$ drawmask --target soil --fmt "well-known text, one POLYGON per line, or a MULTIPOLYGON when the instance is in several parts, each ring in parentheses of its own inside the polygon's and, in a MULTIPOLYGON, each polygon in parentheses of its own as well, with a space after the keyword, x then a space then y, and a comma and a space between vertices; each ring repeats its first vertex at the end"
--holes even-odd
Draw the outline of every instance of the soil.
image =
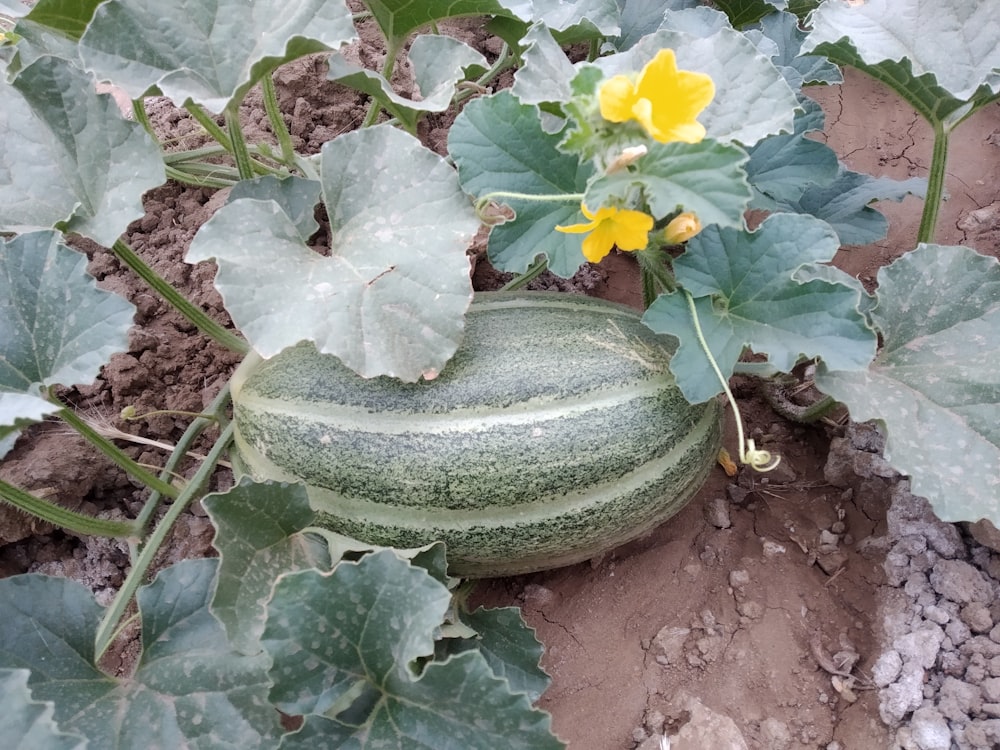
MULTIPOLYGON (((652 534, 589 563, 537 574, 482 582, 476 598, 487 605, 518 605, 546 648, 543 664, 553 681, 539 704, 552 714, 554 730, 574 750, 658 750, 665 736, 671 748, 851 749, 1000 746, 1000 730, 990 735, 991 690, 1000 694, 1000 660, 991 672, 999 647, 961 650, 964 633, 954 625, 976 620, 967 637, 991 639, 1000 614, 989 609, 1000 584, 983 577, 991 597, 954 592, 942 583, 941 563, 966 565, 985 577, 1000 571, 996 554, 974 542, 965 529, 939 522, 924 511, 892 520, 901 502, 915 503, 903 480, 878 466, 878 435, 848 423, 797 425, 778 417, 752 382, 737 381, 734 388, 753 438, 784 459, 775 474, 728 476, 720 466, 688 507, 652 534), (931 632, 928 622, 942 631, 931 656, 906 651, 904 640, 915 632, 931 632), (957 708, 941 697, 960 692, 948 679, 981 691, 957 708), (942 738, 934 711, 952 734, 942 738), (962 614, 976 601, 984 612, 962 614), (891 651, 902 665, 893 672, 891 651)), ((68 388, 62 395, 81 413, 133 435, 168 442, 179 438, 187 420, 169 415, 126 424, 116 417, 122 408, 200 410, 211 401, 238 362, 235 356, 208 341, 154 296, 105 249, 79 241, 100 284, 129 298, 138 308, 128 352, 116 355, 93 385, 68 388)), ((825 138, 854 170, 900 178, 925 174, 931 151, 930 131, 904 103, 860 75, 848 73, 845 85, 810 91, 829 114, 825 138)), ((0 467, 3 478, 92 514, 135 516, 144 493, 73 435, 47 423, 28 431, 0 467)), ((993 105, 962 126, 954 140, 939 240, 1000 256, 1000 107, 993 105)), ((146 216, 130 225, 126 239, 155 269, 221 322, 228 323, 209 265, 188 266, 182 259, 195 232, 221 202, 221 194, 169 183, 145 196, 146 216)), ((74 537, 3 510, 0 514, 0 576, 35 571, 75 577, 106 601, 127 573, 128 551, 115 541, 74 537)), ((277 77, 280 100, 298 149, 307 152, 361 123, 366 101, 351 90, 325 80, 321 56, 287 66, 277 77)), ((867 247, 844 247, 834 262, 872 287, 879 268, 913 247, 922 202, 910 197, 899 204, 879 205, 892 222, 888 238, 867 247)), ((535 284, 639 305, 637 270, 628 255, 614 255, 567 281, 544 276, 535 284)), ((197 506, 177 526, 160 564, 212 553, 211 526, 197 506)), ((186 149, 199 138, 194 127, 166 102, 148 103, 156 127, 186 149)), ((420 137, 442 153, 449 115, 426 117, 420 137)), ((250 136, 269 137, 259 101, 251 98, 244 113, 250 136)), ((155 446, 134 444, 126 449, 144 464, 161 465, 165 453, 155 446)), ((476 288, 495 288, 503 278, 480 259, 474 276, 476 288)), ((380 49, 370 45, 357 48, 357 58, 376 68, 380 49)), ((473 27, 459 29, 490 56, 496 52, 473 27)), ((223 470, 214 481, 223 488, 230 479, 223 470)), ((727 445, 736 443, 730 418, 727 445)), ((405 70, 396 83, 406 91, 405 70)))

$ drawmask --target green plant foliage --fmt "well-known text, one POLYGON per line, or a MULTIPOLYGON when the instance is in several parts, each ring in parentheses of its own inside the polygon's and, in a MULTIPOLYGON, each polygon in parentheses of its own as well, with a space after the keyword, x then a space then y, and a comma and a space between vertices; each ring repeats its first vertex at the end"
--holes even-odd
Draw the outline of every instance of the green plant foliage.
POLYGON ((349 133, 325 144, 321 156, 322 195, 331 223, 331 256, 323 258, 305 245, 306 238, 279 205, 273 201, 239 200, 226 205, 199 230, 187 254, 188 263, 215 259, 219 266, 216 283, 234 320, 255 349, 266 358, 304 339, 313 340, 321 351, 339 356, 345 364, 364 376, 389 375, 410 381, 438 372, 457 347, 462 331, 461 317, 473 297, 465 251, 477 228, 476 216, 458 186, 454 170, 411 136, 386 125, 349 133), (235 234, 244 236, 240 244, 230 241, 235 234))
POLYGON ((44 703, 33 700, 28 685, 29 671, 21 669, 0 669, 0 703, 4 708, 0 721, 0 745, 8 750, 85 750, 87 743, 83 737, 61 733, 53 718, 53 707, 51 703, 44 703))
POLYGON ((132 676, 112 679, 95 667, 94 636, 102 610, 85 587, 69 580, 29 574, 0 581, 0 601, 7 616, 0 640, 0 668, 30 669, 29 685, 33 698, 55 704, 55 718, 63 730, 85 736, 91 746, 146 750, 151 747, 274 748, 281 730, 275 712, 267 710, 267 660, 264 656, 245 657, 230 649, 221 624, 208 612, 207 603, 215 576, 216 560, 192 560, 163 570, 153 583, 139 591, 138 601, 142 622, 142 653, 132 676))
POLYGON ((280 574, 307 568, 330 569, 331 559, 326 544, 318 538, 302 533, 313 522, 314 514, 309 505, 304 486, 260 484, 245 479, 226 493, 211 494, 202 501, 217 532, 215 542, 221 558, 217 584, 212 603, 212 611, 224 625, 233 646, 242 653, 252 655, 260 651, 259 637, 264 628, 265 608, 275 580, 280 574))
POLYGON ((397 95, 391 85, 383 76, 348 62, 342 55, 335 53, 328 59, 329 79, 363 92, 374 98, 385 110, 395 117, 411 132, 415 131, 419 116, 428 112, 442 112, 451 105, 457 83, 465 78, 469 69, 483 71, 486 67, 486 60, 480 53, 457 39, 441 35, 419 35, 412 43, 408 56, 420 96, 420 101, 397 95))
POLYGON ((929 6, 924 0, 868 0, 857 4, 830 2, 822 3, 810 17, 812 28, 802 50, 829 54, 845 48, 853 48, 867 66, 876 66, 884 61, 898 63, 907 58, 912 77, 917 80, 926 74, 932 74, 938 85, 956 99, 969 100, 983 84, 995 93, 1000 89, 1000 48, 997 44, 996 8, 989 3, 967 2, 963 0, 942 0, 929 6))
MULTIPOLYGON (((537 107, 521 103, 507 91, 470 102, 456 120, 449 134, 449 152, 455 161, 463 190, 479 197, 494 190, 531 195, 581 194, 594 170, 591 165, 558 150, 560 135, 546 133, 542 128, 537 107)), ((501 271, 525 272, 538 255, 546 255, 552 272, 564 277, 572 276, 584 261, 578 238, 554 231, 556 226, 573 223, 579 213, 579 200, 568 199, 564 202, 539 202, 506 196, 497 201, 509 204, 517 213, 518 221, 501 224, 491 231, 488 248, 490 262, 501 271)))
POLYGON ((870 314, 885 343, 867 371, 844 372, 827 365, 816 379, 822 390, 847 404, 856 420, 879 419, 888 427, 886 456, 898 470, 910 475, 914 493, 927 496, 940 519, 953 521, 1000 518, 1000 333, 1000 265, 995 259, 983 256, 967 248, 923 245, 878 272, 877 304, 870 314))
POLYGON ((744 212, 751 196, 743 168, 748 156, 741 148, 706 139, 697 144, 670 143, 653 145, 646 154, 635 162, 636 172, 622 171, 596 179, 587 190, 586 203, 591 206, 599 206, 609 202, 611 196, 624 194, 634 185, 645 191, 653 217, 659 219, 676 212, 680 206, 697 214, 703 223, 731 227, 742 226, 744 212))
POLYGON ((193 4, 180 0, 110 0, 99 6, 79 45, 84 65, 103 80, 112 80, 133 99, 158 90, 181 106, 189 99, 214 112, 221 112, 232 101, 237 101, 265 73, 284 62, 312 53, 335 49, 356 38, 351 15, 343 0, 293 0, 254 2, 250 7, 242 0, 221 0, 206 4, 193 4))
MULTIPOLYGON (((874 357, 876 338, 858 311, 859 297, 856 287, 814 278, 804 282, 796 276, 800 268, 829 261, 840 246, 836 235, 826 223, 805 215, 779 214, 767 218, 755 232, 711 227, 692 239, 675 265, 678 281, 696 300, 699 319, 706 341, 725 377, 729 377, 745 346, 768 355, 768 361, 781 371, 788 372, 800 359, 818 356, 838 369, 864 370, 874 357)), ((684 396, 694 403, 705 401, 722 391, 719 382, 705 376, 705 361, 685 299, 679 294, 660 295, 642 318, 653 330, 679 338, 680 345, 670 365, 684 396)))
POLYGON ((92 238, 99 243, 111 246, 129 223, 142 215, 141 193, 164 182, 164 167, 157 147, 138 124, 124 120, 111 96, 95 94, 93 80, 61 58, 43 57, 22 70, 10 84, 0 77, 0 143, 4 143, 0 159, 5 177, 0 183, 0 230, 18 232, 56 227, 92 238))
POLYGON ((12 449, 21 430, 27 426, 57 412, 61 408, 42 398, 33 395, 20 393, 0 392, 0 459, 12 449))
POLYGON ((340 742, 327 747, 386 748, 434 748, 438 750, 496 747, 531 750, 564 747, 549 732, 549 716, 531 707, 526 695, 511 692, 507 681, 495 675, 483 655, 475 651, 463 652, 440 662, 420 663, 434 652, 434 635, 445 617, 450 597, 446 588, 424 571, 387 550, 367 555, 356 563, 341 562, 329 575, 311 569, 283 576, 276 584, 262 641, 272 660, 273 702, 286 713, 307 715, 303 732, 286 738, 282 748, 316 747, 316 735, 340 742))

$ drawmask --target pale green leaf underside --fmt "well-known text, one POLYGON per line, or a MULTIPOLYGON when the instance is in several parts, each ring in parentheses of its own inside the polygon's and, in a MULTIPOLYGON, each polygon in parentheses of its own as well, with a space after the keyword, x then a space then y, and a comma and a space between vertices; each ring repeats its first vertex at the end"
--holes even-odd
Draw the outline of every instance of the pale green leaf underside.
MULTIPOLYGON (((507 91, 470 102, 456 120, 449 134, 449 152, 456 162, 462 186, 471 195, 479 197, 495 191, 554 196, 582 193, 593 170, 589 163, 581 164, 578 158, 557 150, 562 136, 543 132, 537 107, 521 103, 507 91)), ((564 201, 537 202, 505 197, 496 200, 511 206, 517 212, 517 220, 494 227, 490 234, 488 250, 491 263, 500 270, 517 273, 524 272, 540 253, 547 256, 549 269, 559 276, 570 277, 585 262, 579 236, 557 232, 555 226, 575 223, 579 217, 579 198, 571 197, 564 201)))
POLYGON ((0 667, 30 669, 29 685, 35 699, 54 702, 55 717, 64 730, 86 736, 91 747, 142 750, 158 747, 222 748, 264 750, 274 747, 281 728, 266 704, 266 671, 264 658, 245 658, 229 649, 220 623, 208 612, 207 601, 215 574, 217 560, 186 561, 162 571, 154 582, 138 592, 143 625, 143 650, 132 678, 118 680, 105 675, 94 667, 94 637, 102 612, 87 589, 72 580, 35 575, 18 576, 0 581, 0 604, 7 616, 0 637, 0 667))
POLYGON ((259 639, 264 627, 266 602, 270 596, 274 581, 281 574, 309 567, 329 568, 330 556, 324 543, 300 532, 313 522, 314 517, 303 485, 257 484, 245 479, 227 492, 209 495, 202 501, 217 532, 214 543, 220 554, 218 582, 212 602, 212 611, 225 626, 233 647, 245 654, 252 655, 260 650, 259 639))
POLYGON ((58 411, 59 407, 44 399, 34 395, 19 393, 0 392, 0 458, 4 457, 13 447, 21 429, 32 423, 37 422, 58 411))
POLYGON ((50 230, 21 235, 7 242, 0 240, 0 391, 26 393, 38 385, 91 383, 112 354, 127 349, 127 335, 135 309, 130 303, 114 294, 98 289, 93 279, 86 273, 87 257, 59 243, 60 235, 50 230))
POLYGON ((183 0, 110 0, 99 7, 80 43, 83 63, 102 79, 112 81, 135 99, 156 88, 180 106, 189 98, 214 112, 221 112, 229 102, 257 79, 260 65, 265 69, 310 52, 335 49, 356 38, 350 12, 342 0, 259 0, 249 4, 242 0, 217 0, 211 3, 190 3, 183 0))
POLYGON ((707 73, 712 79, 716 88, 714 99, 698 119, 706 128, 708 137, 723 142, 736 142, 750 146, 769 134, 793 131, 794 113, 798 105, 795 93, 788 85, 778 69, 742 34, 727 27, 708 37, 700 38, 679 32, 660 31, 644 38, 634 47, 625 52, 598 59, 593 64, 601 68, 607 76, 637 72, 662 48, 674 49, 679 69, 707 73))
MULTIPOLYGON (((689 242, 685 254, 674 263, 678 281, 696 299, 699 320, 707 342, 725 378, 730 376, 744 346, 768 356, 768 362, 786 373, 803 357, 820 357, 847 370, 865 369, 875 355, 875 337, 858 310, 859 294, 856 288, 819 278, 801 282, 797 276, 799 269, 830 260, 839 248, 837 236, 827 224, 812 217, 779 213, 766 219, 755 232, 709 227, 689 242)), ((681 340, 670 366, 686 398, 695 403, 705 401, 723 390, 714 375, 697 338, 685 296, 675 293, 658 297, 642 319, 655 331, 672 335, 681 340)))
POLYGON ((529 23, 539 22, 551 29, 561 31, 580 26, 588 26, 604 36, 616 35, 619 31, 619 9, 616 0, 498 0, 499 4, 517 17, 529 23))
POLYGON ((463 750, 472 747, 501 747, 512 750, 549 750, 563 747, 549 732, 549 716, 532 708, 525 694, 511 692, 507 681, 495 675, 481 653, 473 651, 425 666, 421 674, 414 671, 414 660, 433 654, 435 633, 442 623, 450 600, 448 589, 422 569, 411 565, 389 550, 368 555, 357 563, 343 562, 328 574, 307 570, 280 578, 276 585, 262 642, 274 661, 271 674, 276 684, 270 696, 276 705, 289 712, 308 714, 304 731, 285 739, 282 748, 331 747, 463 750), (352 725, 312 715, 324 713, 338 718, 361 695, 367 708, 363 715, 352 715, 352 725), (338 744, 322 743, 322 736, 335 736, 338 744))
POLYGON ((868 0, 862 3, 825 2, 811 16, 812 30, 803 46, 805 52, 825 43, 841 45, 846 37, 866 64, 875 65, 885 60, 899 62, 904 58, 911 60, 913 76, 919 77, 927 73, 933 74, 941 87, 960 100, 968 100, 982 84, 987 84, 994 93, 1000 89, 1000 44, 1000 16, 992 3, 963 0, 868 0))
POLYGON ((25 670, 0 669, 0 705, 4 706, 0 717, 0 746, 8 750, 85 750, 87 742, 81 737, 68 735, 60 731, 53 717, 53 705, 33 700, 28 685, 29 672, 25 670))
POLYGON ((112 97, 95 93, 93 80, 60 58, 44 56, 23 70, 11 84, 0 78, 0 230, 19 232, 56 227, 86 236, 107 247, 114 243, 130 222, 143 215, 141 194, 165 181, 165 172, 158 149, 139 124, 124 120, 112 97))
POLYGON ((457 83, 465 78, 465 70, 473 66, 486 67, 486 60, 480 53, 457 39, 442 35, 419 35, 412 44, 408 53, 420 99, 412 99, 397 94, 394 88, 382 75, 350 63, 338 52, 328 58, 328 78, 367 94, 412 130, 420 113, 445 111, 450 105, 457 83))
POLYGON ((880 419, 886 423, 888 433, 886 455, 897 469, 911 476, 913 492, 928 497, 938 516, 947 521, 972 521, 984 517, 1000 524, 1000 266, 995 259, 979 255, 967 248, 923 245, 879 272, 878 303, 871 316, 884 336, 884 347, 867 372, 837 372, 832 366, 821 372, 816 381, 823 390, 848 405, 854 420, 880 419))
POLYGON ((334 354, 363 377, 389 375, 409 381, 435 376, 458 347, 463 328, 462 317, 472 298, 467 250, 479 223, 469 202, 459 188, 454 169, 412 137, 387 125, 353 132, 325 144, 321 155, 321 178, 324 199, 331 224, 331 255, 325 258, 306 246, 302 234, 274 201, 240 200, 223 207, 197 234, 186 257, 190 263, 214 258, 219 266, 216 283, 237 326, 265 359, 303 340, 313 341, 322 352, 334 354), (233 236, 244 238, 233 244, 233 236))

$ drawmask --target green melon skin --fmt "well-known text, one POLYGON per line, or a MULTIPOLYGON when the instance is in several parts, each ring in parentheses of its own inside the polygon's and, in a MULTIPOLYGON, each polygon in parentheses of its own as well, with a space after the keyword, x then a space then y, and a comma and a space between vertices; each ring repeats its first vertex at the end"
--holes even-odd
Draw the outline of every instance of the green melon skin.
POLYGON ((368 543, 408 549, 443 539, 447 546, 450 574, 465 577, 507 576, 558 567, 589 559, 646 533, 680 510, 704 482, 721 446, 721 410, 716 400, 693 406, 683 398, 668 370, 672 342, 651 332, 632 309, 593 298, 555 293, 479 293, 467 314, 464 341, 437 379, 409 384, 387 377, 363 380, 333 356, 321 354, 310 344, 299 344, 264 362, 252 355, 240 366, 232 381, 236 462, 257 480, 304 482, 321 526, 368 543))

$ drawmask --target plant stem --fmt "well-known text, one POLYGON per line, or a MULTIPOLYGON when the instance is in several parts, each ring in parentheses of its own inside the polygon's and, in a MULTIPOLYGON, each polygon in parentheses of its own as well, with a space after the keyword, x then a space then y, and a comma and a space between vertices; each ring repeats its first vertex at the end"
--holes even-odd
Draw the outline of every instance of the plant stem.
MULTIPOLYGON (((225 425, 225 410, 229 402, 230 394, 229 384, 227 383, 210 405, 206 416, 200 417, 192 422, 178 441, 162 470, 161 476, 165 477, 174 474, 177 470, 181 460, 189 453, 192 445, 205 429, 216 424, 225 425)), ((139 527, 144 533, 155 513, 161 498, 159 493, 154 492, 150 496, 136 520, 139 527)))
POLYGON ((272 131, 277 139, 281 153, 281 162, 291 170, 295 165, 295 151, 291 136, 280 110, 272 74, 262 76, 261 83, 264 105, 272 131))
POLYGON ((493 191, 482 196, 477 199, 477 204, 484 204, 497 198, 505 198, 516 199, 535 202, 572 202, 581 201, 586 194, 579 193, 542 194, 542 195, 505 191, 493 191))
POLYGON ((239 119, 238 104, 232 103, 225 110, 226 128, 231 142, 232 152, 240 178, 244 180, 249 180, 255 178, 255 172, 253 164, 239 119))
POLYGON ((225 130, 216 123, 213 118, 198 105, 192 102, 185 105, 185 108, 191 115, 206 131, 211 137, 224 147, 227 152, 232 153, 233 147, 225 130))
POLYGON ((147 541, 111 605, 108 608, 97 629, 95 636, 95 663, 99 661, 113 641, 113 636, 118 630, 118 624, 138 588, 142 584, 151 565, 176 521, 194 499, 198 496, 232 437, 233 425, 229 424, 224 430, 188 486, 171 506, 147 541))
MULTIPOLYGON (((400 49, 402 40, 390 39, 387 42, 387 49, 381 73, 382 77, 387 81, 389 81, 394 70, 396 59, 400 49)), ((365 128, 374 125, 382 108, 374 97, 370 101, 368 111, 365 118, 360 127, 365 128)))
POLYGON ((58 416, 69 424, 106 456, 130 475, 152 489, 172 498, 178 497, 179 493, 177 488, 148 471, 130 458, 112 443, 101 435, 88 423, 50 393, 49 400, 61 407, 58 416))
POLYGON ((950 134, 949 129, 939 122, 934 122, 933 126, 934 140, 927 189, 917 239, 917 243, 929 243, 933 242, 944 189, 950 134))
POLYGON ((111 248, 117 257, 139 276, 178 312, 201 331, 232 351, 245 355, 249 351, 249 347, 245 341, 222 326, 189 301, 147 265, 138 256, 124 241, 119 239, 111 248))
POLYGON ((548 259, 544 256, 540 256, 524 273, 512 279, 501 287, 498 291, 513 291, 524 287, 546 270, 548 266, 548 259))
POLYGON ((38 497, 0 479, 0 499, 20 510, 71 532, 83 535, 123 538, 128 537, 138 537, 140 527, 134 522, 101 519, 73 511, 38 497))
POLYGON ((183 184, 214 189, 220 189, 230 187, 240 180, 213 176, 214 173, 222 172, 231 169, 220 165, 199 165, 197 169, 190 169, 197 164, 191 164, 181 168, 165 165, 166 176, 170 179, 183 184), (213 166, 211 170, 202 169, 209 166, 213 166), (208 174, 199 174, 199 172, 211 172, 208 174))
POLYGON ((660 249, 647 249, 635 253, 639 262, 644 302, 644 307, 648 308, 660 293, 670 293, 675 291, 677 287, 676 281, 667 265, 667 255, 660 249))

